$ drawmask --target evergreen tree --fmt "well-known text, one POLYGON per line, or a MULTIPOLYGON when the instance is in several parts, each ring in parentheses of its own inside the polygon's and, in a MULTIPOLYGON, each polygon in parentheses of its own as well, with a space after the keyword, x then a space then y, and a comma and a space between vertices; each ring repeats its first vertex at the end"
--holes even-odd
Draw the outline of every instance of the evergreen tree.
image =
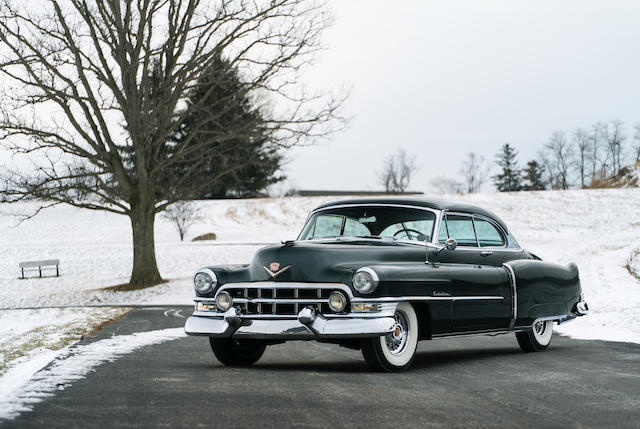
POLYGON ((521 172, 518 166, 517 159, 517 151, 509 143, 505 143, 496 155, 496 164, 501 167, 502 171, 501 173, 492 177, 497 190, 501 192, 518 191, 522 189, 521 182, 521 172))
POLYGON ((540 165, 537 161, 532 160, 527 163, 527 167, 523 171, 523 178, 527 183, 523 187, 524 190, 546 190, 546 185, 543 178, 544 170, 544 166, 540 165))
POLYGON ((165 191, 175 188, 182 199, 222 198, 228 196, 245 197, 256 196, 268 186, 284 179, 278 172, 283 162, 283 158, 268 132, 263 115, 250 98, 236 69, 222 58, 217 58, 201 75, 188 97, 188 104, 200 103, 201 107, 191 110, 191 114, 185 117, 166 146, 166 156, 178 156, 181 160, 164 172, 162 183, 165 191), (191 195, 185 195, 185 183, 206 183, 211 180, 211 186, 204 188, 198 185, 199 191, 191 195), (184 147, 181 153, 174 153, 173 147, 184 147), (203 150, 202 139, 209 141, 203 150), (194 171, 193 164, 198 164, 199 168, 194 171), (233 134, 229 134, 228 130, 233 130, 233 134), (219 178, 212 181, 213 176, 219 178), (192 133, 197 128, 197 134, 192 133))

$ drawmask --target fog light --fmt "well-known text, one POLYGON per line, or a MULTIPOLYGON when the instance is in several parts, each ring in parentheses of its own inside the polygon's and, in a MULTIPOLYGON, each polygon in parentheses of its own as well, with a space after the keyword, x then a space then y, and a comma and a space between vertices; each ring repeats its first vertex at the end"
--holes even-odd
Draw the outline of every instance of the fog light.
POLYGON ((329 305, 332 311, 337 312, 343 311, 346 305, 346 298, 342 293, 338 292, 332 292, 329 297, 329 305))
POLYGON ((231 307, 233 302, 232 298, 230 294, 226 292, 221 292, 217 295, 216 300, 216 305, 219 310, 223 312, 225 312, 231 307))

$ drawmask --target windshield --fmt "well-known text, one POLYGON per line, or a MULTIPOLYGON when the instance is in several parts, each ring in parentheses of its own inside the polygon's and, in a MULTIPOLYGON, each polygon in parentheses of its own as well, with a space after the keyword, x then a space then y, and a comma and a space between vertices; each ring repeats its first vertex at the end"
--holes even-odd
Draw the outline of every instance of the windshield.
POLYGON ((419 209, 395 207, 358 206, 355 207, 329 208, 316 213, 309 219, 298 239, 305 240, 340 237, 371 237, 375 238, 386 237, 400 240, 423 241, 431 241, 435 219, 435 213, 419 209))

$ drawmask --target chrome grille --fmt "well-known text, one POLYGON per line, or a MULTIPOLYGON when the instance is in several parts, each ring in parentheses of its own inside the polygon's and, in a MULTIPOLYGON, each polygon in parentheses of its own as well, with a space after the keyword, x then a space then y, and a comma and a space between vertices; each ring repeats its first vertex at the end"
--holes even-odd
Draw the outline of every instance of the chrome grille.
POLYGON ((314 307, 321 313, 333 313, 328 306, 328 299, 330 294, 335 291, 341 292, 348 300, 349 296, 346 291, 334 286, 298 286, 284 287, 279 284, 277 288, 271 285, 249 286, 245 284, 238 286, 230 284, 220 288, 232 296, 234 305, 242 307, 247 315, 257 315, 294 316, 305 307, 309 306, 314 307))

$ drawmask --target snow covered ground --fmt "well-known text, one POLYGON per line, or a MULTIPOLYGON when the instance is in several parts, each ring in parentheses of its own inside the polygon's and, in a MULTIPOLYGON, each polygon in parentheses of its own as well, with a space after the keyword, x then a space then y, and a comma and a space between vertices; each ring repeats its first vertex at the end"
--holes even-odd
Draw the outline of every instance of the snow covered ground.
MULTIPOLYGON (((208 232, 215 232, 219 240, 212 242, 180 242, 177 233, 169 222, 158 217, 156 231, 157 256, 161 275, 170 282, 153 288, 131 292, 110 292, 102 289, 128 281, 131 268, 131 231, 127 218, 107 213, 94 212, 61 206, 44 211, 33 219, 17 224, 16 213, 30 214, 36 206, 25 204, 12 206, 0 205, 0 308, 13 310, 0 310, 0 385, 7 383, 7 377, 16 368, 38 367, 38 361, 65 351, 67 346, 107 319, 121 315, 125 309, 79 309, 15 310, 22 308, 78 305, 192 304, 191 276, 199 267, 212 264, 247 263, 262 245, 296 237, 309 211, 323 202, 335 198, 317 197, 294 197, 267 199, 211 201, 199 202, 204 218, 189 231, 187 239, 208 232), (18 264, 23 260, 61 259, 61 277, 19 280, 18 264)), ((634 251, 640 248, 640 189, 620 189, 501 193, 441 196, 435 198, 473 203, 490 209, 503 218, 522 245, 544 259, 561 263, 577 262, 584 292, 592 310, 591 315, 557 327, 558 332, 577 338, 640 342, 640 281, 632 276, 626 266, 638 267, 640 258, 630 258, 634 251)))
POLYGON ((57 351, 48 351, 39 355, 24 365, 14 366, 2 377, 0 387, 0 419, 9 419, 14 418, 20 413, 31 409, 34 404, 42 400, 57 390, 63 390, 67 384, 84 377, 92 368, 103 362, 113 361, 119 356, 132 352, 139 348, 150 345, 172 340, 185 336, 183 329, 179 328, 172 328, 117 336, 82 345, 71 346, 57 351))

